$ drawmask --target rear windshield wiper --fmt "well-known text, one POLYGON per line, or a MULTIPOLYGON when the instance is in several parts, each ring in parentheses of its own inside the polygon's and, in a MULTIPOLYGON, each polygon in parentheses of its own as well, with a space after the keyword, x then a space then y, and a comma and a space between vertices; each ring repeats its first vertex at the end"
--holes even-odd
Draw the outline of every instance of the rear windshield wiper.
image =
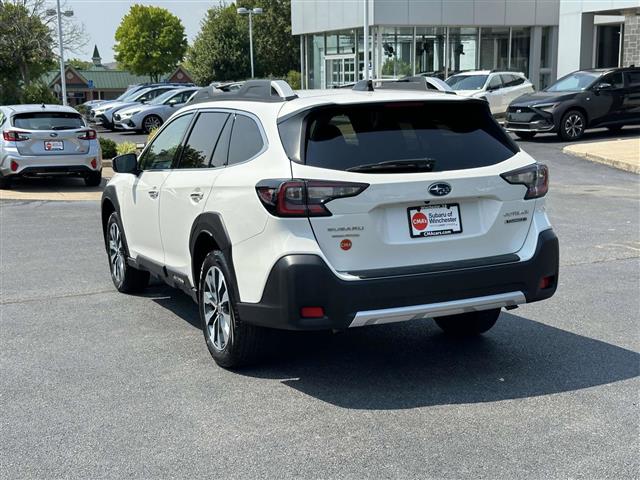
POLYGON ((421 159, 394 160, 376 163, 360 165, 346 169, 347 171, 354 172, 381 173, 404 173, 427 172, 432 172, 435 165, 435 160, 428 158, 421 159))

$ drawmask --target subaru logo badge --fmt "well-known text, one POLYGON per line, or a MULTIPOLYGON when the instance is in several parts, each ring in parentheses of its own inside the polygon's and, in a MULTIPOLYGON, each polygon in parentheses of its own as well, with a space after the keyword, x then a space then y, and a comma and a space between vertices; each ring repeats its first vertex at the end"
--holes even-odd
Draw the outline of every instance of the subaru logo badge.
POLYGON ((50 132, 50 137, 57 137, 58 135, 57 133, 53 132, 51 134, 50 132))
POLYGON ((441 197, 446 195, 451 192, 451 186, 447 183, 441 182, 443 183, 435 183, 430 185, 428 190, 431 195, 441 197))
POLYGON ((521 109, 517 109, 516 112, 517 113, 522 113, 522 110, 521 109))

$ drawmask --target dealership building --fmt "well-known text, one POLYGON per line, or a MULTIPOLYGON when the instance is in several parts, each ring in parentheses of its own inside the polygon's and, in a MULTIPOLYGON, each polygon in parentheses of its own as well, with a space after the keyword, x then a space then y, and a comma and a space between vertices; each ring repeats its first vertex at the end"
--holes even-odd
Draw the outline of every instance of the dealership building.
MULTIPOLYGON (((510 69, 524 72, 538 89, 548 85, 559 76, 580 68, 604 67, 640 64, 639 26, 640 0, 368 0, 369 36, 370 55, 368 65, 372 77, 393 79, 421 73, 445 78, 456 72, 477 69, 510 69)), ((292 34, 300 35, 303 88, 328 88, 357 81, 364 73, 364 0, 292 0, 292 34)))

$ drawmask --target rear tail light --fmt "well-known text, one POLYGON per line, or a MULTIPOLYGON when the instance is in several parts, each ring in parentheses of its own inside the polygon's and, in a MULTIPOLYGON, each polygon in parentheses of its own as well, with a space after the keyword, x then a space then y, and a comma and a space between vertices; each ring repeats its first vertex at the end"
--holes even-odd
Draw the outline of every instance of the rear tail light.
POLYGON ((264 207, 273 215, 281 217, 298 217, 331 216, 331 212, 327 209, 326 204, 335 199, 357 196, 370 185, 361 183, 297 179, 289 180, 272 179, 274 180, 263 180, 256 185, 257 194, 264 207))
POLYGON ((16 142, 25 141, 29 139, 27 132, 24 132, 12 130, 8 130, 3 132, 3 139, 6 141, 12 142, 16 142))
POLYGON ((78 139, 87 140, 95 140, 97 137, 97 132, 92 129, 82 131, 80 136, 78 136, 78 139))
POLYGON ((536 163, 523 168, 502 174, 501 177, 511 184, 521 184, 527 186, 527 191, 524 199, 530 199, 542 197, 548 192, 549 176, 548 166, 536 163))

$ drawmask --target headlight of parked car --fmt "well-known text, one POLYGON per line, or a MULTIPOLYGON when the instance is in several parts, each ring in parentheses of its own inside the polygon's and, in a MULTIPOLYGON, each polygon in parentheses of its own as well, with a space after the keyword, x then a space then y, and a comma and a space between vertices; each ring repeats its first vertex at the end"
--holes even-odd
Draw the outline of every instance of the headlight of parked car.
POLYGON ((121 118, 129 118, 136 114, 140 112, 140 110, 133 110, 135 111, 130 111, 124 112, 120 114, 121 118))
POLYGON ((541 110, 542 110, 548 113, 552 113, 556 107, 557 107, 558 103, 549 103, 547 104, 542 104, 534 105, 534 108, 541 110))

